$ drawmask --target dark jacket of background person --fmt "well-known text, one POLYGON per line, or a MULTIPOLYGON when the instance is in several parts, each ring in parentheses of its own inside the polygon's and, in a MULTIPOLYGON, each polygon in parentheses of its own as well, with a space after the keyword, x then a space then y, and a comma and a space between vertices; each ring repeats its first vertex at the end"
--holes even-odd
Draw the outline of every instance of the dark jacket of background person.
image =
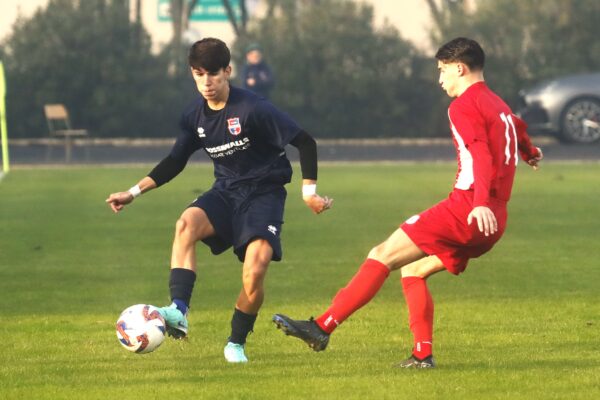
POLYGON ((263 61, 256 64, 246 64, 244 68, 242 76, 244 88, 252 91, 261 96, 268 99, 269 98, 269 94, 274 85, 274 77, 270 67, 263 61), (247 81, 252 77, 254 80, 254 85, 249 85, 247 81))

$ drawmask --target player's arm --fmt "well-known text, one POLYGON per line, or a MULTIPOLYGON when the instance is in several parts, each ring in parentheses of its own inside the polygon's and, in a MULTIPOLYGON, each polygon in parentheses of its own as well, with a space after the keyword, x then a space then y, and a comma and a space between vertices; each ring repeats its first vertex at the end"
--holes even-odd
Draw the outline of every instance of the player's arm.
POLYGON ((323 197, 319 196, 316 191, 317 177, 318 172, 317 151, 316 141, 306 131, 302 131, 289 143, 298 149, 303 180, 302 193, 303 199, 307 205, 314 213, 318 214, 328 209, 332 206, 333 200, 328 198, 327 196, 323 197))
POLYGON ((106 201, 114 212, 116 213, 122 210, 124 206, 130 203, 137 197, 144 193, 157 187, 155 181, 151 178, 147 176, 143 178, 135 185, 128 190, 123 192, 119 192, 110 194, 106 201))
POLYGON ((517 137, 518 149, 522 159, 536 170, 539 168, 539 163, 543 158, 543 154, 541 149, 533 145, 527 133, 527 124, 521 119, 514 115, 513 116, 517 137))
POLYGON ((189 135, 183 133, 177 140, 170 154, 158 163, 149 174, 128 190, 123 192, 119 192, 110 194, 106 201, 115 213, 121 211, 124 207, 142 194, 161 186, 176 177, 185 167, 190 156, 198 148, 192 142, 189 135))

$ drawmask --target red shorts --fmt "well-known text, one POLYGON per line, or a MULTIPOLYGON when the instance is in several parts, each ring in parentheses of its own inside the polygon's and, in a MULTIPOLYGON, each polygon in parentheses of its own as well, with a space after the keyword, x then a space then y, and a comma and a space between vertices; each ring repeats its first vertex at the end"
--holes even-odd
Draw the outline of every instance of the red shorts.
POLYGON ((458 274, 464 271, 470 258, 475 258, 489 251, 500 238, 504 232, 506 226, 507 214, 506 201, 490 199, 490 208, 495 215, 498 223, 498 231, 492 235, 486 237, 478 228, 476 221, 472 221, 471 225, 467 225, 467 218, 473 207, 473 192, 456 189, 444 200, 423 212, 410 218, 400 226, 403 230, 419 248, 429 255, 436 255, 443 263, 446 269, 453 274, 458 274))

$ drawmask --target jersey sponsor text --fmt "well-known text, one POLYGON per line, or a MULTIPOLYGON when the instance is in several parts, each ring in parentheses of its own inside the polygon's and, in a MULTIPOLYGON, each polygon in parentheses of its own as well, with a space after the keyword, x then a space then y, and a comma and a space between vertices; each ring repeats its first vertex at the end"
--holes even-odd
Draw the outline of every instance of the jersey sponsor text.
POLYGON ((250 141, 248 137, 241 138, 242 139, 223 144, 215 147, 206 147, 205 149, 208 153, 211 158, 218 158, 227 156, 232 154, 238 151, 244 150, 250 147, 250 141))

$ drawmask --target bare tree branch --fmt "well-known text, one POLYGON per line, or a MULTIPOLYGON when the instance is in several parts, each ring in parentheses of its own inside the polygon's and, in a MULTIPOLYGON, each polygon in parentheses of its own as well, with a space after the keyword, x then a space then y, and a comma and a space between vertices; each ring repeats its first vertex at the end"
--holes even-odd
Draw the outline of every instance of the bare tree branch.
POLYGON ((438 26, 442 26, 443 22, 443 18, 439 8, 438 8, 437 4, 435 0, 424 0, 426 1, 428 5, 433 19, 438 26))
POLYGON ((189 7, 187 11, 186 19, 188 22, 189 24, 189 21, 192 15, 194 8, 201 2, 198 0, 191 0, 189 4, 189 7))
POLYGON ((248 18, 248 14, 246 4, 246 0, 240 0, 239 5, 240 3, 241 18, 242 30, 245 31, 246 29, 248 18))
POLYGON ((240 29, 237 23, 235 15, 233 11, 233 9, 229 0, 222 0, 224 6, 227 12, 229 20, 235 32, 236 36, 240 36, 240 29))
POLYGON ((267 0, 268 5, 267 10, 267 16, 268 18, 272 18, 274 15, 274 10, 277 5, 277 0, 267 0))

